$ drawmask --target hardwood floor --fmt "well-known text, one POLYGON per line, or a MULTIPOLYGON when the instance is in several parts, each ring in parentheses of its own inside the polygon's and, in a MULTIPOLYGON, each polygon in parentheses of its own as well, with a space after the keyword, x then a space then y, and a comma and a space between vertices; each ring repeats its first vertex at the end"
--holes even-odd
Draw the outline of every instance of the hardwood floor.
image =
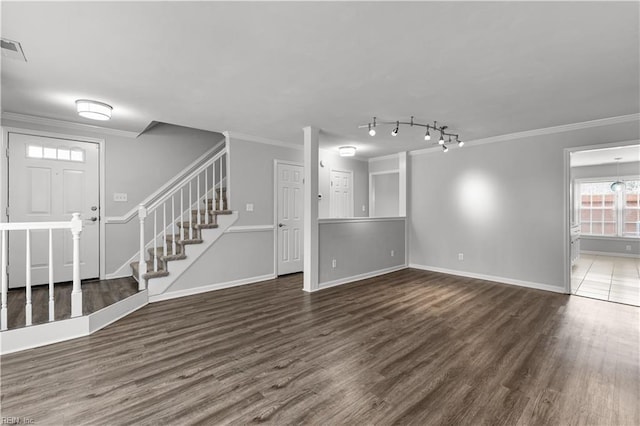
MULTIPOLYGON (((81 285, 83 296, 83 315, 90 314, 135 294, 138 292, 138 283, 131 277, 117 279, 84 281, 81 285)), ((8 314, 8 329, 25 327, 25 300, 26 296, 24 288, 9 289, 7 306, 8 314)), ((48 322, 48 285, 41 285, 32 287, 32 318, 33 324, 40 324, 48 322)), ((71 317, 71 300, 72 282, 55 284, 54 289, 55 306, 54 310, 56 320, 67 319, 71 317)))
POLYGON ((141 424, 145 425, 168 424, 378 424, 635 425, 640 424, 639 308, 422 271, 410 269, 310 294, 303 293, 301 275, 152 304, 89 337, 5 356, 1 360, 2 416, 28 417, 38 424, 141 424))

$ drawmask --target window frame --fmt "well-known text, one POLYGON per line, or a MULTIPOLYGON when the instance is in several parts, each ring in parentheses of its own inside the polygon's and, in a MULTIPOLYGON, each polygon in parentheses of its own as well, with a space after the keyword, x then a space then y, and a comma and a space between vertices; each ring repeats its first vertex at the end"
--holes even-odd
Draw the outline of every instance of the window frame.
MULTIPOLYGON (((626 206, 626 186, 624 191, 616 192, 611 192, 615 194, 614 205, 614 213, 616 229, 615 235, 609 235, 580 233, 587 238, 604 239, 640 240, 640 236, 624 235, 625 216, 626 206)), ((574 208, 578 224, 582 225, 581 212, 582 214, 582 202, 581 185, 588 183, 612 183, 618 180, 625 182, 631 180, 640 181, 640 175, 629 175, 625 176, 617 176, 574 179, 573 191, 576 195, 574 201, 574 208)))

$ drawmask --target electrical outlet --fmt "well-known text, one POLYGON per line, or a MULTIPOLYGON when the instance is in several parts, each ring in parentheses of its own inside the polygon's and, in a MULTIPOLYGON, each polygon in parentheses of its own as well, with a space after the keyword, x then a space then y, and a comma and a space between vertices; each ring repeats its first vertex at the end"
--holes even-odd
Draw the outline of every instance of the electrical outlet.
POLYGON ((395 255, 395 250, 391 250, 390 253, 391 257, 394 257, 395 255))
POLYGON ((253 212, 254 210, 254 205, 251 203, 247 203, 246 206, 246 211, 249 212, 253 212))
POLYGON ((365 212, 366 211, 366 207, 363 203, 362 207, 362 211, 365 212))
POLYGON ((458 253, 458 259, 459 261, 463 261, 464 260, 464 256, 463 253, 458 253))
POLYGON ((336 268, 337 263, 335 258, 334 260, 333 258, 332 263, 332 268, 336 268))
POLYGON ((116 202, 127 202, 128 198, 128 197, 127 193, 114 193, 113 196, 113 201, 116 202))

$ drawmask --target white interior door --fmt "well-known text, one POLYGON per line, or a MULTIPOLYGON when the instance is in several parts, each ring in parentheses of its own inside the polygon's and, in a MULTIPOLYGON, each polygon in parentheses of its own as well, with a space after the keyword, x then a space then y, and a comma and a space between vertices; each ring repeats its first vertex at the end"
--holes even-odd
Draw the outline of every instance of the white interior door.
POLYGON ((278 253, 277 274, 281 275, 303 271, 303 166, 282 163, 277 162, 277 241, 278 253))
MULTIPOLYGON (((99 144, 15 133, 9 133, 9 161, 8 192, 9 222, 36 222, 69 221, 73 212, 79 212, 84 222, 80 242, 81 279, 99 277, 99 144)), ((53 265, 55 282, 72 281, 72 239, 70 230, 55 230, 53 234, 53 265)), ((49 241, 48 230, 30 231, 32 285, 48 283, 48 266, 49 241)), ((9 287, 25 286, 26 261, 26 233, 22 231, 11 231, 9 241, 9 287)))
POLYGON ((338 218, 349 217, 353 217, 353 205, 352 178, 352 171, 345 171, 331 170, 331 188, 330 205, 331 217, 338 218))

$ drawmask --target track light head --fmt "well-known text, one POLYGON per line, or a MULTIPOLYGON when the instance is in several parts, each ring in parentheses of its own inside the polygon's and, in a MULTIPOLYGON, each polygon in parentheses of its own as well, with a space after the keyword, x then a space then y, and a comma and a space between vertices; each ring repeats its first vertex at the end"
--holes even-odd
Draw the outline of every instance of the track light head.
POLYGON ((397 135, 399 131, 399 121, 396 122, 396 127, 394 129, 391 133, 392 136, 397 136, 397 135))
POLYGON ((425 134, 424 139, 425 141, 429 141, 431 138, 428 127, 427 130, 425 134))
POLYGON ((442 145, 442 148, 445 153, 448 152, 448 147, 446 145, 442 145))
POLYGON ((368 132, 370 136, 375 136, 376 132, 375 128, 370 125, 372 124, 369 124, 369 130, 368 132))
POLYGON ((442 132, 441 133, 438 143, 439 142, 440 145, 444 145, 445 142, 444 139, 442 132))
POLYGON ((458 140, 457 138, 457 143, 458 147, 462 147, 464 146, 464 142, 462 140, 458 140))

